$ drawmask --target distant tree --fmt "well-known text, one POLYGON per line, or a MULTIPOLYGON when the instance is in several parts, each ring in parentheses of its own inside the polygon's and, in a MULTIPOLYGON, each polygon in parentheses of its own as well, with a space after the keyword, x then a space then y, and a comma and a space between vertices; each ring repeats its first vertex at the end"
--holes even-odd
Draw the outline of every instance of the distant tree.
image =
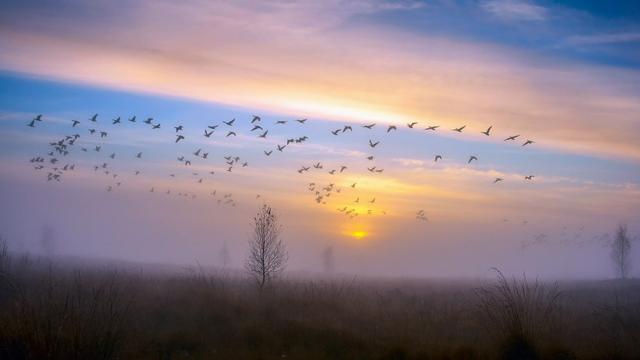
POLYGON ((630 261, 631 245, 631 240, 628 234, 628 230, 626 225, 620 224, 617 229, 612 243, 611 256, 615 268, 616 274, 620 279, 626 279, 629 273, 631 265, 630 261))
POLYGON ((47 257, 52 257, 56 250, 56 238, 54 228, 49 225, 45 225, 42 229, 41 241, 40 243, 43 253, 47 257))
POLYGON ((282 229, 278 221, 278 218, 269 205, 263 205, 254 218, 254 230, 249 243, 249 251, 245 266, 250 275, 256 279, 261 289, 278 275, 285 269, 288 258, 288 254, 285 246, 280 237, 282 229))
POLYGON ((222 247, 220 251, 220 260, 223 267, 225 268, 230 265, 231 260, 229 250, 228 250, 226 242, 224 242, 222 247))
POLYGON ((334 251, 332 246, 327 246, 323 251, 322 256, 324 268, 325 272, 329 273, 333 272, 335 263, 334 258, 334 251))

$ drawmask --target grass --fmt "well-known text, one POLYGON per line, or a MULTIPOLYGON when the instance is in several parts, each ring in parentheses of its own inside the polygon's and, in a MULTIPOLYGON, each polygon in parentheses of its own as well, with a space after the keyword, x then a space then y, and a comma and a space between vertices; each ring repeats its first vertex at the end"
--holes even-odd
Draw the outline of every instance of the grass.
POLYGON ((208 271, 199 266, 183 272, 150 273, 89 267, 76 268, 39 259, 11 258, 8 254, 1 264, 6 264, 0 290, 0 359, 284 359, 570 359, 635 358, 640 331, 640 282, 578 282, 551 284, 525 279, 508 279, 498 271, 496 281, 479 284, 464 281, 344 279, 286 279, 260 292, 252 280, 227 271, 208 271))

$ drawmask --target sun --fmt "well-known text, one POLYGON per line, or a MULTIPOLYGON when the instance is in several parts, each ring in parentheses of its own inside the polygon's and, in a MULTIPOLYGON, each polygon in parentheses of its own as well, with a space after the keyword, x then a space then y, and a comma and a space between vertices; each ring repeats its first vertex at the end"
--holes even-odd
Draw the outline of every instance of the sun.
POLYGON ((367 236, 369 234, 365 231, 361 230, 356 230, 358 231, 352 231, 350 235, 356 239, 360 240, 361 239, 367 236))

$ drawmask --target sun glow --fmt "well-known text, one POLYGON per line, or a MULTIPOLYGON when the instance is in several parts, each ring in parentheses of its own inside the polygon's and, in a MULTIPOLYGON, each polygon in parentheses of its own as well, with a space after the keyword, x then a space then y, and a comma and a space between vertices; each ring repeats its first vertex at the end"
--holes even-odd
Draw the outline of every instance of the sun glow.
POLYGON ((368 235, 368 234, 366 231, 358 230, 350 233, 351 236, 358 240, 362 239, 368 235))

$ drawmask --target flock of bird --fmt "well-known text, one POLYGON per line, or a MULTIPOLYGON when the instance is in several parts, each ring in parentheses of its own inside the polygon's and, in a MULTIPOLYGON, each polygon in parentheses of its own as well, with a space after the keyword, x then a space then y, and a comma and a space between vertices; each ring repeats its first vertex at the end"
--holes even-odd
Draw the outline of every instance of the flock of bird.
MULTIPOLYGON (((99 159, 92 167, 93 171, 103 173, 111 181, 104 189, 110 193, 122 185, 125 177, 141 175, 142 171, 138 168, 132 169, 124 176, 112 166, 116 158, 129 157, 140 162, 144 157, 144 151, 136 151, 132 154, 119 154, 113 151, 107 151, 110 131, 108 127, 117 127, 127 123, 133 124, 140 123, 151 131, 161 129, 163 125, 151 117, 140 121, 134 116, 125 120, 120 117, 105 121, 97 113, 85 120, 70 120, 69 127, 73 132, 49 143, 50 149, 45 155, 36 155, 29 160, 34 166, 35 170, 44 171, 48 181, 61 181, 64 175, 75 170, 77 164, 70 160, 73 153, 81 152, 98 154, 99 159)), ((337 207, 337 211, 350 218, 362 215, 373 215, 376 197, 362 198, 355 193, 355 197, 349 205, 337 207)), ((317 204, 326 204, 332 196, 342 193, 343 187, 339 186, 337 181, 323 183, 313 181, 308 183, 308 189, 317 204)), ((235 118, 205 127, 201 136, 209 140, 217 132, 222 134, 224 138, 237 137, 239 132, 235 118)), ((382 144, 381 140, 369 138, 368 143, 369 154, 365 156, 367 165, 359 170, 368 172, 372 177, 382 173, 386 170, 375 163, 376 151, 382 144)), ((312 171, 324 172, 336 176, 353 170, 344 164, 328 167, 319 161, 303 165, 296 169, 299 174, 312 171)), ((268 139, 272 130, 260 116, 255 115, 245 124, 252 128, 245 135, 253 136, 259 139, 268 139)), ((182 167, 191 167, 196 161, 203 162, 210 158, 210 152, 198 146, 190 155, 177 153, 176 158, 182 167)), ((269 157, 276 151, 280 154, 293 145, 305 143, 310 139, 307 135, 291 137, 271 148, 262 150, 265 157, 269 157)), ((222 156, 224 172, 232 172, 249 166, 249 162, 236 155, 222 156)), ((354 127, 369 131, 379 125, 373 123, 358 126, 348 124, 329 132, 334 136, 354 132, 354 127)), ((237 206, 232 193, 228 192, 220 195, 217 190, 212 190, 208 194, 216 199, 219 205, 237 206)), ((190 135, 186 135, 184 125, 176 124, 171 131, 174 135, 173 144, 188 142, 190 135)), ((152 186, 148 192, 166 194, 195 199, 197 194, 189 192, 174 192, 170 189, 160 189, 160 186, 152 186)), ((291 122, 302 126, 309 120, 303 118, 292 120, 277 120, 270 125, 274 126, 284 126, 291 122)), ((190 172, 197 183, 203 183, 206 175, 216 175, 215 169, 203 173, 196 171, 190 172)), ((33 129, 44 120, 42 115, 38 115, 26 124, 33 129)), ((428 221, 425 209, 415 211, 415 220, 428 221)), ((344 185, 345 191, 355 192, 358 185, 357 181, 344 185)), ((505 137, 503 142, 514 142, 520 139, 520 134, 505 137)), ((480 160, 477 155, 470 154, 466 162, 469 165, 480 160)), ((424 127, 424 131, 433 132, 441 129, 437 124, 424 127)), ((397 131, 397 125, 387 125, 385 134, 397 131)), ((492 136, 493 125, 480 133, 486 136, 492 136)), ((534 140, 526 139, 519 145, 523 147, 534 144, 534 140)), ((443 161, 444 154, 434 154, 433 162, 443 161)), ((460 134, 466 129, 466 125, 449 130, 460 134)), ((418 122, 407 123, 407 129, 417 129, 418 122)), ((493 180, 494 184, 505 181, 505 178, 497 177, 493 180)), ((526 175, 523 180, 532 181, 535 175, 526 175)), ((377 214, 386 215, 386 210, 376 210, 377 214)), ((169 173, 168 178, 175 178, 177 173, 169 173)))

